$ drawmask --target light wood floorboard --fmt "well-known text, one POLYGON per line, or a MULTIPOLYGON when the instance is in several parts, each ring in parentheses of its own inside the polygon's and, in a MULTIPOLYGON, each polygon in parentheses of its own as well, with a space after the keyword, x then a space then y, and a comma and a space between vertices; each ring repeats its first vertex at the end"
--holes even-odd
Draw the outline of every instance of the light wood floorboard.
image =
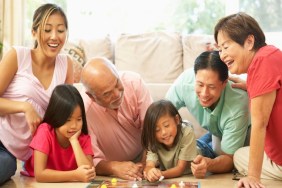
MULTIPOLYGON (((19 171, 21 170, 21 165, 22 164, 18 163, 18 170, 15 176, 13 176, 11 180, 0 187, 3 188, 58 188, 56 187, 63 188, 85 188, 90 184, 88 183, 73 182, 69 183, 40 183, 36 182, 34 178, 27 177, 20 175, 19 171)), ((201 186, 201 188, 235 188, 237 184, 237 181, 232 179, 233 176, 232 173, 227 173, 225 174, 215 174, 207 176, 205 179, 196 179, 191 175, 189 175, 183 176, 179 178, 171 179, 171 181, 178 181, 180 182, 181 180, 186 181, 194 182, 199 181, 201 186)), ((282 186, 282 181, 265 180, 261 181, 265 184, 267 188, 281 188, 282 186)), ((111 179, 111 177, 97 176, 96 179, 98 180, 103 179, 111 179)))

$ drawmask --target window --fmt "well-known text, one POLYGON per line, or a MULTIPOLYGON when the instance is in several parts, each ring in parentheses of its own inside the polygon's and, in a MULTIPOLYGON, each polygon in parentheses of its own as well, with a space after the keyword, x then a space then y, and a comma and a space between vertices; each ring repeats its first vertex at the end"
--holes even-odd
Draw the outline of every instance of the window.
MULTIPOLYGON (((64 9, 68 17, 69 25, 70 39, 85 38, 90 38, 94 36, 109 34, 114 37, 122 33, 139 33, 158 30, 173 31, 184 33, 213 34, 213 28, 218 19, 226 15, 240 11, 246 12, 255 18, 265 32, 276 32, 273 34, 281 33, 282 29, 282 0, 235 0, 231 1, 223 0, 117 0, 79 0, 54 0, 49 2, 56 3, 64 9)), ((27 0, 25 8, 26 12, 25 26, 25 45, 32 44, 30 31, 33 12, 41 3, 47 2, 43 0, 27 0)))

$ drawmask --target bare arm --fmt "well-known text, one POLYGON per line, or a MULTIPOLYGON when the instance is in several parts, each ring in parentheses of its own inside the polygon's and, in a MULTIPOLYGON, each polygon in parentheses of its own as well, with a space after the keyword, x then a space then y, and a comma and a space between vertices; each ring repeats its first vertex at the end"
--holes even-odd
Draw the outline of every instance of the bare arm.
MULTIPOLYGON (((0 78, 0 96, 2 96, 10 84, 14 77, 16 73, 18 68, 17 61, 17 57, 16 50, 12 48, 3 58, 1 61, 0 66, 0 73, 1 71, 0 78)), ((24 103, 15 101, 8 100, 1 97, 0 100, 0 115, 10 114, 15 113, 24 112, 25 108, 24 107, 24 103)))
POLYGON ((199 155, 196 157, 191 165, 192 172, 195 177, 198 178, 204 178, 207 172, 217 173, 221 173, 230 172, 233 168, 233 155, 223 154, 217 157, 213 159, 212 159, 199 155))
POLYGON ((45 154, 39 151, 35 150, 34 153, 35 158, 34 163, 34 172, 36 180, 36 181, 41 182, 60 182, 73 181, 77 181, 88 182, 95 178, 95 174, 94 167, 91 168, 90 169, 88 165, 83 165, 79 167, 75 170, 65 171, 61 171, 49 169, 46 168, 48 156, 45 154))
MULTIPOLYGON (((41 118, 30 103, 26 102, 14 101, 0 97, 0 115, 12 114, 17 113, 25 113, 26 119, 32 133, 33 133, 41 121, 41 118)), ((0 96, 2 96, 10 84, 14 77, 18 69, 17 60, 17 56, 16 51, 13 47, 3 58, 1 61, 0 66, 0 96)))
MULTIPOLYGON (((252 126, 251 133, 250 150, 250 154, 248 172, 248 177, 244 178, 239 181, 238 186, 241 187, 258 183, 260 183, 260 177, 262 169, 263 158, 264 148, 265 142, 266 128, 268 124, 270 115, 276 98, 276 91, 271 92, 255 98, 251 100, 251 108, 252 126)), ((259 186, 263 187, 262 185, 259 186)))
POLYGON ((187 167, 188 166, 186 165, 191 163, 183 160, 178 160, 177 166, 174 167, 166 170, 164 171, 162 171, 162 175, 166 178, 173 178, 181 176, 187 167))
POLYGON ((73 66, 73 61, 68 57, 67 56, 68 65, 66 79, 65 83, 68 84, 72 84, 74 83, 74 79, 73 66))
POLYGON ((186 168, 187 168, 187 164, 191 162, 188 162, 183 160, 179 160, 176 166, 172 168, 168 169, 164 171, 162 171, 159 169, 155 167, 155 162, 152 161, 148 161, 146 162, 146 166, 144 172, 144 176, 148 181, 153 182, 158 181, 161 176, 163 176, 166 178, 173 178, 181 176, 186 168))
POLYGON ((78 138, 81 133, 81 130, 80 130, 69 139, 74 152, 75 157, 77 164, 78 167, 82 165, 87 165, 91 167, 93 167, 93 160, 92 156, 86 156, 82 149, 80 144, 78 138))

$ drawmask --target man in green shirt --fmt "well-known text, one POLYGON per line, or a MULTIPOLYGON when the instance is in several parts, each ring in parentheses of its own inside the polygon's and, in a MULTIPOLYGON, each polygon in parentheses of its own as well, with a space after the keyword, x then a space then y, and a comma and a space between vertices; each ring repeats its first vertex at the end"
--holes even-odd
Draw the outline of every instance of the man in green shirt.
POLYGON ((188 111, 192 114, 203 128, 210 132, 197 140, 197 145, 202 153, 193 160, 191 167, 194 177, 201 178, 205 178, 206 172, 219 173, 229 172, 234 168, 233 163, 233 155, 237 149, 244 146, 247 136, 248 129, 250 125, 250 116, 248 106, 248 97, 246 91, 240 89, 232 88, 231 83, 228 79, 228 69, 225 63, 220 60, 219 52, 215 51, 207 51, 199 55, 196 60, 194 65, 194 69, 189 69, 183 72, 176 80, 166 94, 166 98, 173 102, 177 109, 183 107, 187 107, 188 111))

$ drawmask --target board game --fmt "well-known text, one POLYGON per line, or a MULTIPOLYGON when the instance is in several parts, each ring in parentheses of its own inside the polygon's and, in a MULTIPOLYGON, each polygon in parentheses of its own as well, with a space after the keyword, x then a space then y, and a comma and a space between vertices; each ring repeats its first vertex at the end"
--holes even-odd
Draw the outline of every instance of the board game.
POLYGON ((149 182, 146 180, 139 181, 135 181, 119 180, 120 181, 114 180, 115 181, 107 180, 103 181, 97 180, 95 180, 86 187, 88 188, 155 188, 153 187, 160 188, 200 188, 200 183, 198 182, 192 182, 178 181, 180 182, 175 181, 171 181, 167 180, 165 181, 149 182))

